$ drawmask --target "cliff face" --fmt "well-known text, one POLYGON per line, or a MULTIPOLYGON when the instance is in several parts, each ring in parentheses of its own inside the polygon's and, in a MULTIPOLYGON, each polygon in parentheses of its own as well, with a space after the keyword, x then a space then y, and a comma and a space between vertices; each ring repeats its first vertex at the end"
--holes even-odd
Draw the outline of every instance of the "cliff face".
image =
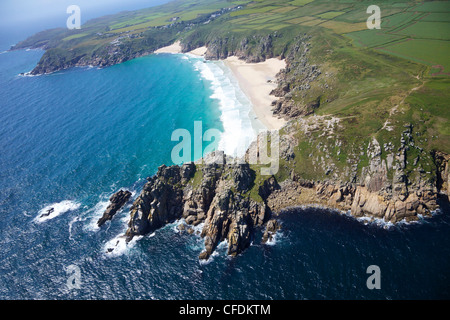
POLYGON ((256 63, 265 61, 267 59, 275 57, 274 52, 273 40, 277 37, 277 33, 272 34, 247 36, 240 38, 236 38, 235 36, 211 39, 212 40, 206 44, 208 49, 205 55, 205 58, 211 60, 225 59, 230 56, 235 56, 250 63, 256 63))
MULTIPOLYGON (((200 254, 199 259, 208 259, 220 242, 226 240, 228 245, 228 255, 234 256, 242 252, 250 245, 256 228, 265 228, 262 242, 269 241, 280 227, 275 217, 285 208, 306 205, 319 205, 348 212, 357 217, 363 216, 383 219, 394 223, 404 219, 410 221, 418 219, 418 214, 427 216, 439 207, 437 202, 439 194, 448 200, 448 193, 450 156, 440 153, 436 155, 436 180, 418 181, 413 184, 405 184, 404 180, 396 178, 390 180, 387 175, 387 164, 381 159, 376 147, 371 157, 370 164, 364 171, 368 175, 353 183, 330 179, 323 181, 307 181, 292 172, 290 177, 279 184, 274 176, 266 177, 256 185, 255 172, 247 163, 228 162, 223 153, 218 152, 212 156, 219 157, 224 164, 198 164, 190 163, 182 166, 160 167, 157 174, 149 179, 142 192, 135 201, 130 211, 129 227, 126 233, 129 242, 135 235, 144 235, 178 219, 183 219, 189 225, 196 226, 203 223, 201 235, 205 244, 205 250, 200 254), (260 200, 253 199, 250 194, 256 187, 260 200)), ((252 152, 251 146, 248 152, 252 152)))
POLYGON ((186 164, 180 167, 176 166, 169 167, 161 166, 155 176, 150 178, 131 208, 129 226, 126 234, 128 241, 137 235, 144 235, 169 223, 178 219, 184 219, 188 225, 197 225, 204 223, 201 235, 205 242, 205 251, 201 253, 200 258, 205 260, 212 254, 219 243, 226 239, 228 243, 228 254, 233 256, 238 254, 250 245, 254 229, 263 225, 269 216, 269 211, 265 203, 260 203, 253 200, 246 194, 253 185, 254 181, 254 174, 248 164, 227 164, 223 152, 216 155, 222 157, 224 162, 220 165, 214 163, 202 165, 186 164))
POLYGON ((59 49, 48 49, 41 59, 38 64, 31 72, 32 75, 49 74, 57 71, 64 70, 75 67, 85 67, 89 66, 98 67, 106 67, 122 63, 152 53, 153 51, 140 50, 138 51, 125 51, 113 46, 108 46, 99 51, 95 51, 91 54, 73 51, 68 54, 66 51, 59 49))

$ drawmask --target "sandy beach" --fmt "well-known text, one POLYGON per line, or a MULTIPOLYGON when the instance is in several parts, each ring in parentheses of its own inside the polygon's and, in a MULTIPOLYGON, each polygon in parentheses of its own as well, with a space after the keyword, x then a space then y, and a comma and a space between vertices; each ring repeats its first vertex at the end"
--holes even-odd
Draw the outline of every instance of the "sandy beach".
POLYGON ((175 54, 178 53, 182 53, 180 42, 181 41, 178 41, 173 44, 172 45, 161 48, 155 51, 154 53, 158 54, 163 53, 171 53, 175 54))
MULTIPOLYGON (((248 63, 233 56, 224 60, 225 65, 231 70, 237 79, 242 90, 252 103, 254 113, 258 119, 267 129, 274 130, 280 129, 286 122, 284 119, 280 119, 273 115, 271 102, 277 98, 270 95, 271 91, 276 88, 276 74, 286 66, 286 61, 275 58, 269 59, 260 63, 248 63)), ((180 42, 178 41, 171 45, 157 50, 154 53, 182 53, 180 42)), ((205 46, 194 50, 188 53, 200 56, 204 56, 207 49, 205 46)))
POLYGON ((225 63, 232 71, 238 80, 239 83, 242 90, 252 102, 254 112, 259 120, 263 123, 264 126, 271 130, 278 130, 287 122, 283 119, 280 119, 273 115, 271 102, 276 99, 275 97, 270 95, 270 92, 277 87, 275 80, 276 80, 276 74, 281 70, 286 67, 286 62, 277 58, 267 59, 266 61, 259 63, 247 63, 234 56, 226 59, 225 63))
MULTIPOLYGON (((157 50, 153 53, 159 54, 164 53, 168 53, 177 54, 182 53, 182 49, 179 41, 178 41, 173 44, 169 46, 164 47, 157 50)), ((199 56, 204 56, 208 48, 204 47, 200 47, 189 52, 187 53, 199 56)))

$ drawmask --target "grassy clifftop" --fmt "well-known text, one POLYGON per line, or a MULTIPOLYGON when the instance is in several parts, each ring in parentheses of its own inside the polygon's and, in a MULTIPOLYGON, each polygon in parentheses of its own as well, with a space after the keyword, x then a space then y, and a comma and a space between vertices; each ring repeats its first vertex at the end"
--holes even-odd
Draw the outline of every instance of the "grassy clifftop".
MULTIPOLYGON (((107 66, 150 53, 179 39, 185 51, 204 45, 208 47, 207 57, 214 59, 235 55, 254 63, 277 55, 287 59, 289 67, 280 75, 275 106, 277 114, 291 119, 301 117, 282 130, 281 135, 289 138, 291 156, 282 160, 278 181, 288 179, 293 173, 306 179, 340 179, 346 181, 362 180, 373 158, 368 153, 375 143, 381 147, 380 161, 395 163, 391 158, 405 159, 402 175, 406 176, 406 186, 418 178, 431 180, 436 177, 435 150, 450 154, 450 110, 448 106, 450 77, 450 1, 377 1, 381 11, 381 29, 369 30, 365 22, 369 16, 366 11, 373 1, 351 0, 326 1, 322 0, 288 0, 228 1, 190 0, 172 2, 162 6, 130 12, 125 12, 89 21, 79 30, 55 29, 39 33, 16 45, 15 49, 27 47, 41 47, 47 50, 34 73, 45 73, 81 65, 107 66)), ((398 168, 389 165, 387 175, 392 181, 399 175, 398 168)))

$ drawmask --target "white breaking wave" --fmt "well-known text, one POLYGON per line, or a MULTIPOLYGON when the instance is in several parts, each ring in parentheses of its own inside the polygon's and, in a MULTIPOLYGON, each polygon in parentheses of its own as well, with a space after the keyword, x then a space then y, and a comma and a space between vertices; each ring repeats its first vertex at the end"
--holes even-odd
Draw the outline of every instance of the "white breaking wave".
POLYGON ((278 230, 272 235, 271 239, 268 239, 265 244, 266 245, 273 246, 277 244, 283 236, 282 232, 279 230, 278 230))
POLYGON ((88 231, 97 231, 101 229, 99 228, 97 223, 99 219, 100 219, 107 208, 109 204, 109 199, 105 200, 103 200, 98 202, 95 206, 87 211, 90 221, 84 228, 88 231))
POLYGON ((122 233, 121 235, 117 236, 106 243, 103 249, 104 252, 107 257, 115 257, 120 256, 129 252, 130 249, 135 245, 137 241, 143 238, 143 236, 135 236, 131 241, 127 243, 126 240, 126 235, 125 237, 122 233))
POLYGON ((203 79, 208 81, 213 92, 210 98, 218 100, 221 116, 221 121, 224 129, 217 148, 229 156, 242 157, 251 143, 255 140, 258 132, 266 128, 256 118, 253 114, 252 104, 239 87, 237 80, 229 69, 220 61, 207 61, 203 58, 190 55, 186 55, 194 64, 195 69, 199 71, 203 79))
POLYGON ((387 221, 383 218, 367 217, 357 217, 356 220, 366 225, 371 225, 386 229, 391 229, 395 227, 395 224, 389 221, 387 221))
POLYGON ((211 255, 207 260, 203 260, 199 259, 199 264, 202 265, 206 265, 212 262, 215 258, 219 256, 223 256, 228 257, 226 254, 228 246, 228 241, 225 239, 219 243, 211 255))
POLYGON ((38 216, 33 220, 37 223, 40 223, 53 219, 58 216, 66 212, 71 211, 77 210, 80 206, 80 203, 74 202, 69 200, 65 200, 63 201, 58 203, 54 203, 47 206, 40 210, 38 216))

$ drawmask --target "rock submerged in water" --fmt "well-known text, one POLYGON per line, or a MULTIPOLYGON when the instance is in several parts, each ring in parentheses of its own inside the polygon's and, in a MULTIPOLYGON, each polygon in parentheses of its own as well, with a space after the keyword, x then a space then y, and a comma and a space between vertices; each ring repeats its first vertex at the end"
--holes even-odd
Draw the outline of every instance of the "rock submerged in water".
MULTIPOLYGON (((447 195, 450 183, 449 155, 436 155, 438 166, 437 188, 434 180, 428 181, 420 180, 416 183, 408 185, 407 192, 397 192, 395 188, 388 188, 390 182, 386 177, 386 164, 381 159, 378 150, 378 144, 375 140, 370 143, 373 150, 363 181, 345 182, 329 179, 325 181, 305 180, 293 173, 285 180, 279 183, 275 176, 269 176, 255 186, 255 171, 246 163, 235 163, 221 153, 213 153, 210 158, 224 161, 204 163, 191 163, 180 166, 161 166, 155 176, 150 178, 130 210, 130 219, 126 235, 128 243, 134 236, 147 234, 167 224, 183 218, 186 230, 190 233, 194 232, 193 227, 202 224, 201 236, 204 240, 205 250, 199 254, 199 260, 206 260, 213 254, 219 243, 226 240, 228 245, 227 255, 234 256, 240 254, 250 245, 256 228, 265 228, 262 243, 270 242, 281 226, 275 218, 283 209, 303 205, 317 205, 349 212, 356 217, 365 216, 384 219, 391 222, 416 219, 418 214, 427 215, 438 207, 436 198, 439 193, 447 195)), ((405 186, 405 181, 396 184, 405 186)), ((248 154, 252 151, 250 147, 248 154)))
MULTIPOLYGON (((205 251, 200 254, 199 259, 208 259, 221 241, 228 240, 228 255, 233 256, 238 255, 250 245, 254 229, 263 225, 271 214, 264 202, 258 202, 252 199, 248 194, 253 184, 255 174, 248 164, 227 163, 225 158, 223 164, 211 163, 197 166, 191 163, 172 167, 161 166, 155 176, 149 179, 142 192, 135 201, 130 211, 130 218, 129 227, 126 233, 129 242, 135 235, 144 235, 169 223, 184 218, 188 231, 204 222, 201 235, 205 242, 205 251), (195 180, 194 175, 200 178, 195 180)), ((223 153, 218 152, 213 158, 224 158, 223 153)))
POLYGON ((272 219, 267 222, 267 223, 265 231, 263 235, 262 242, 265 243, 272 241, 276 233, 281 227, 277 220, 273 219, 272 219))
POLYGON ((109 205, 103 214, 102 218, 99 219, 97 223, 99 227, 100 227, 107 222, 105 221, 111 220, 116 213, 127 203, 130 198, 132 194, 130 191, 124 190, 119 190, 117 193, 113 194, 110 198, 110 203, 109 205))

